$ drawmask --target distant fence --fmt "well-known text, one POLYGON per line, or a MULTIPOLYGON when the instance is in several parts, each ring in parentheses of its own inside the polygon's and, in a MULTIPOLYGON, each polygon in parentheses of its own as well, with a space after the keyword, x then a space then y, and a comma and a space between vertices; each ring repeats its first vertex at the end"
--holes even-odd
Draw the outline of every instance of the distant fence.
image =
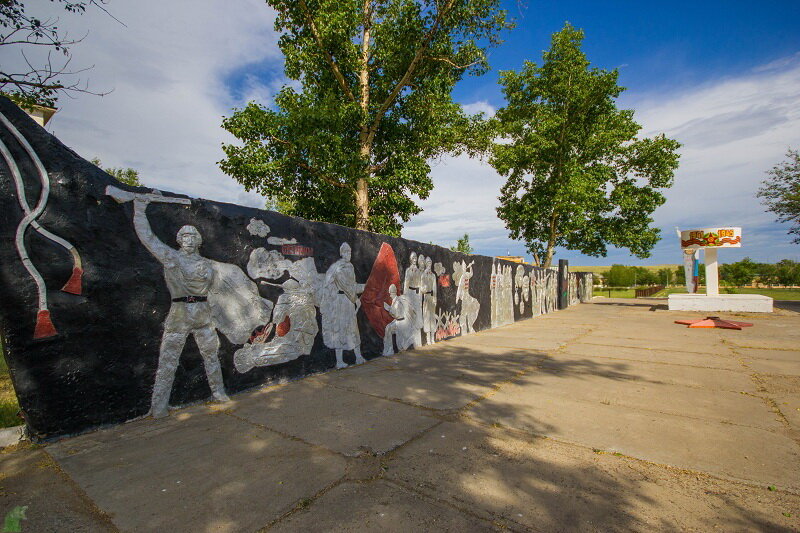
POLYGON ((654 286, 635 290, 635 298, 644 298, 649 297, 659 292, 665 288, 663 285, 654 286))

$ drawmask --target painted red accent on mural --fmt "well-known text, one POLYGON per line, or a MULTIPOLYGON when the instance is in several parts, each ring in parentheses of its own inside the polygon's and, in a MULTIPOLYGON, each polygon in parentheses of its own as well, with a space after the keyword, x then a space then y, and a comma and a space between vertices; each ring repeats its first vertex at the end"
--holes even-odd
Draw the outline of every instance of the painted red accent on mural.
POLYGON ((284 244, 281 248, 281 253, 284 255, 297 256, 308 257, 313 256, 313 248, 306 246, 294 244, 284 244))
POLYGON ((64 292, 76 295, 80 295, 82 291, 82 278, 83 272, 82 268, 74 267, 72 274, 70 278, 61 289, 64 292))
POLYGON ((370 324, 379 337, 383 338, 386 326, 394 319, 384 308, 383 303, 390 303, 389 286, 394 284, 397 289, 397 295, 401 294, 402 290, 396 258, 392 248, 388 243, 383 243, 374 262, 372 269, 360 299, 362 303, 362 308, 370 324))
POLYGON ((42 310, 37 313, 37 317, 35 329, 33 337, 35 339, 41 339, 51 337, 57 335, 57 331, 54 326, 51 320, 50 313, 48 310, 42 310))
POLYGON ((444 274, 438 277, 438 283, 440 287, 449 287, 451 286, 450 277, 448 274, 444 274))
POLYGON ((276 331, 276 335, 280 337, 284 336, 290 331, 291 325, 290 317, 287 315, 283 321, 277 326, 276 331))
POLYGON ((437 342, 443 340, 459 335, 461 332, 460 326, 454 322, 450 322, 447 326, 438 328, 435 334, 435 339, 437 342))

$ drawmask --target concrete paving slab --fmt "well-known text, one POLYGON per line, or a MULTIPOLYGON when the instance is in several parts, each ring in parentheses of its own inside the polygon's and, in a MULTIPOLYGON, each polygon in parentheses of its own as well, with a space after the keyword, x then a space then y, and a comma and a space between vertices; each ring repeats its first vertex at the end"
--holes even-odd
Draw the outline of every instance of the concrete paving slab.
POLYGON ((450 410, 459 409, 490 392, 494 386, 457 378, 446 372, 416 372, 386 368, 381 368, 368 375, 364 374, 351 378, 345 378, 327 381, 330 385, 371 396, 393 400, 397 400, 420 407, 437 410, 450 410))
POLYGON ((450 507, 437 504, 382 480, 365 483, 344 483, 332 489, 304 509, 290 516, 271 527, 269 531, 315 531, 336 532, 375 531, 404 533, 414 531, 437 531, 470 532, 499 531, 491 523, 458 511, 450 507))
POLYGON ((775 360, 779 361, 800 362, 800 350, 774 350, 762 349, 736 348, 735 351, 741 357, 748 360, 757 359, 775 360))
POLYGON ((782 530, 791 528, 794 519, 781 514, 797 507, 800 496, 717 480, 610 454, 594 453, 589 449, 498 428, 480 427, 464 423, 446 423, 398 451, 389 462, 386 477, 402 485, 461 508, 467 508, 512 529, 530 528, 539 531, 613 531, 734 530, 782 530))
POLYGON ((108 517, 99 511, 94 505, 58 466, 44 450, 38 447, 23 446, 15 450, 9 449, 0 453, 0 513, 0 517, 4 517, 16 507, 25 507, 24 518, 19 523, 22 532, 110 532, 116 530, 108 517))
MULTIPOLYGON (((716 333, 708 333, 700 328, 696 337, 679 342, 677 335, 669 344, 660 346, 659 348, 689 353, 728 355, 732 355, 731 348, 716 342, 716 333)), ((651 349, 656 342, 654 339, 634 339, 605 334, 603 335, 593 335, 589 338, 582 340, 582 343, 607 346, 624 347, 651 349)))
POLYGON ((795 339, 788 339, 772 337, 765 337, 743 336, 740 338, 732 338, 727 341, 737 347, 763 349, 782 350, 789 350, 796 351, 798 347, 798 341, 795 339))
MULTIPOLYGON (((437 419, 430 417, 422 410, 402 404, 306 380, 279 387, 268 388, 239 401, 231 411, 235 416, 280 432, 349 456, 355 456, 366 451, 381 454, 396 448, 437 423, 437 419)), ((362 372, 358 377, 349 377, 350 382, 374 381, 374 373, 366 374, 362 372)))
POLYGON ((718 475, 767 484, 774 484, 794 490, 800 489, 800 447, 787 437, 764 430, 653 412, 637 411, 625 406, 607 405, 558 397, 544 397, 539 390, 511 386, 471 408, 467 414, 479 422, 487 424, 495 423, 599 449, 620 452, 634 457, 677 467, 709 472, 718 475))
POLYGON ((675 415, 771 430, 782 429, 782 422, 763 399, 736 392, 705 389, 622 378, 614 372, 604 373, 600 371, 594 373, 563 371, 541 371, 522 376, 514 382, 513 386, 504 387, 491 398, 491 402, 509 402, 515 397, 520 398, 535 395, 545 398, 563 398, 616 406, 624 406, 636 410, 675 415))
POLYGON ((676 351, 665 349, 645 348, 592 344, 578 342, 570 343, 562 349, 562 353, 574 355, 583 355, 598 358, 607 358, 631 361, 638 361, 699 367, 724 369, 737 371, 742 369, 742 365, 737 358, 733 356, 676 351))
POLYGON ((745 359, 747 366, 755 372, 765 374, 785 375, 800 376, 800 361, 773 360, 757 359, 745 359))
POLYGON ((709 390, 718 390, 755 393, 757 388, 750 376, 743 367, 739 370, 731 370, 649 362, 618 360, 606 358, 578 356, 561 352, 552 352, 549 358, 543 360, 538 366, 543 370, 566 370, 570 372, 582 372, 599 375, 610 375, 617 379, 625 379, 650 383, 660 383, 703 388, 709 390))
POLYGON ((301 500, 312 496, 344 475, 346 462, 343 457, 267 431, 220 412, 214 415, 197 416, 184 420, 142 420, 128 425, 157 427, 160 431, 144 432, 134 439, 125 438, 113 429, 95 433, 105 433, 101 442, 89 435, 64 440, 46 447, 59 464, 112 520, 117 527, 126 531, 251 531, 261 527, 285 513, 301 500))

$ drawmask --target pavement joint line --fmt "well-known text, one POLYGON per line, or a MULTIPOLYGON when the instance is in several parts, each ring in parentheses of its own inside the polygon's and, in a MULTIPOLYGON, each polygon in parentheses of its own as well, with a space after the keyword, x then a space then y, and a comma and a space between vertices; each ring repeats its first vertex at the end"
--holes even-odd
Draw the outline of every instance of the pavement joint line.
POLYGON ((347 481, 346 472, 342 477, 319 490, 311 496, 306 498, 300 498, 293 506, 258 530, 259 533, 267 531, 277 525, 284 520, 312 506, 319 498, 323 496, 331 490, 347 481))
POLYGON ((708 352, 702 352, 672 349, 670 350, 666 350, 641 346, 624 346, 609 344, 605 344, 594 342, 583 342, 582 344, 594 346, 599 346, 619 348, 628 348, 637 350, 656 351, 665 351, 696 355, 704 355, 720 357, 729 357, 728 355, 716 354, 712 354, 708 352))
POLYGON ((330 453, 344 457, 348 457, 348 456, 339 452, 327 448, 321 445, 310 442, 300 437, 295 436, 256 422, 250 420, 244 417, 238 415, 231 409, 222 410, 221 413, 259 429, 265 430, 292 441, 299 442, 319 451, 330 453))
POLYGON ((83 489, 67 472, 63 470, 61 466, 55 458, 48 452, 46 448, 42 447, 41 449, 48 461, 48 466, 54 469, 57 473, 66 483, 70 488, 78 497, 81 502, 85 504, 89 512, 93 517, 98 519, 107 526, 116 531, 121 531, 113 521, 110 515, 104 512, 83 489))
POLYGON ((482 523, 489 523, 498 528, 503 529, 508 529, 514 531, 528 531, 544 533, 546 530, 539 529, 529 525, 520 524, 514 520, 503 516, 488 510, 483 510, 492 520, 468 508, 457 505, 451 501, 446 499, 436 497, 428 492, 419 490, 411 485, 390 477, 386 477, 382 480, 392 486, 402 491, 410 494, 418 498, 440 506, 448 508, 473 519, 478 520, 482 523), (516 529, 508 527, 507 522, 523 527, 521 529, 516 529))
MULTIPOLYGON (((788 438, 800 447, 800 439, 792 431, 791 425, 775 400, 771 396, 761 375, 772 375, 770 374, 763 374, 753 371, 743 357, 733 345, 730 349, 740 358, 740 364, 745 368, 756 387, 758 392, 763 392, 766 396, 750 395, 761 399, 773 413, 777 415, 781 422, 785 430, 789 432, 788 438)), ((723 344, 730 344, 727 340, 723 340, 723 344)))
POLYGON ((781 351, 796 352, 800 351, 796 348, 777 348, 773 347, 755 346, 750 346, 734 344, 735 348, 753 349, 762 350, 777 351, 781 351))
POLYGON ((698 368, 712 370, 725 370, 735 372, 743 372, 743 371, 731 369, 698 365, 692 365, 680 363, 675 363, 659 361, 644 361, 637 359, 601 355, 597 355, 575 354, 568 351, 558 352, 565 355, 607 359, 623 361, 640 362, 645 362, 653 364, 694 368, 698 368))
POLYGON ((442 409, 437 409, 415 403, 405 400, 369 393, 355 389, 347 388, 347 387, 327 382, 323 384, 328 387, 343 391, 350 392, 373 398, 384 400, 402 405, 419 409, 428 412, 433 416, 439 418, 441 417, 443 412, 447 412, 450 410, 442 409))

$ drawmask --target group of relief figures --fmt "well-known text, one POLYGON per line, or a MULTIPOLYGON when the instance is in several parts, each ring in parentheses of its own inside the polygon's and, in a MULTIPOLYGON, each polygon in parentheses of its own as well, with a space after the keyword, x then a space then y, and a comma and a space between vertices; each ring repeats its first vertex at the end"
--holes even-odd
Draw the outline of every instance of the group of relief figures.
POLYGON ((524 315, 527 303, 531 302, 531 314, 535 316, 548 313, 555 310, 557 306, 557 272, 550 269, 534 269, 528 274, 522 265, 495 264, 492 268, 491 282, 491 315, 492 327, 507 325, 515 321, 515 305, 520 315, 524 315))
MULTIPOLYGON (((202 357, 207 378, 213 397, 219 401, 227 401, 219 360, 219 331, 234 345, 241 346, 234 352, 234 366, 239 373, 246 373, 256 367, 276 365, 310 354, 319 332, 316 309, 320 312, 323 345, 335 351, 337 368, 345 368, 344 352, 353 351, 356 365, 365 361, 361 351, 361 337, 357 317, 362 306, 369 323, 383 340, 383 355, 426 344, 460 333, 473 331, 479 308, 478 300, 468 292, 473 265, 455 261, 452 279, 456 286, 456 312, 438 313, 438 286, 447 275, 442 265, 414 252, 409 255, 410 264, 401 284, 398 265, 391 246, 384 242, 367 283, 358 283, 351 259, 352 249, 346 241, 339 247, 339 258, 323 273, 317 272, 312 248, 297 244, 296 240, 270 236, 265 241, 281 250, 258 247, 251 252, 245 272, 237 265, 211 260, 201 255, 202 236, 195 226, 184 226, 177 233, 177 249, 161 241, 153 232, 145 212, 151 202, 185 203, 157 194, 126 193, 110 185, 106 192, 120 202, 134 201, 133 225, 141 242, 162 265, 171 304, 164 326, 150 412, 155 417, 165 416, 179 360, 188 336, 193 336, 202 357), (256 282, 283 289, 275 302, 261 296, 256 282)), ((248 226, 249 233, 258 237, 267 237, 271 229, 262 221, 254 218, 248 226)))

